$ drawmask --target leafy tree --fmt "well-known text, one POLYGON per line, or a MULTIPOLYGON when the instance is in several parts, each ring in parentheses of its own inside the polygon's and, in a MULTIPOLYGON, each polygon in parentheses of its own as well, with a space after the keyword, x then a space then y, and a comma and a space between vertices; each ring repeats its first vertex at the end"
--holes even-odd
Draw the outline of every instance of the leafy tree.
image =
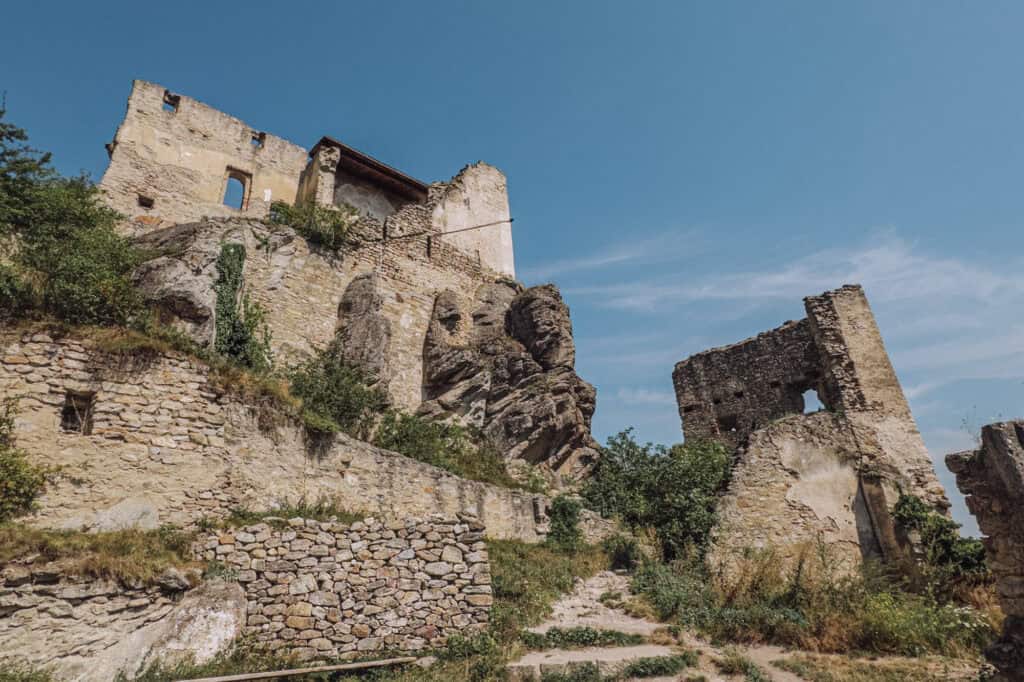
POLYGON ((727 482, 731 464, 729 450, 719 443, 687 443, 669 448, 638 443, 629 429, 609 438, 591 478, 581 492, 588 507, 605 515, 618 517, 631 527, 654 529, 665 558, 670 560, 685 555, 691 548, 701 554, 715 520, 715 510, 718 494, 727 482))
POLYGON ((0 272, 0 301, 11 311, 25 313, 32 307, 70 323, 83 324, 129 324, 143 314, 142 300, 130 281, 131 273, 140 260, 140 254, 115 229, 119 215, 99 201, 99 190, 84 176, 67 178, 57 175, 50 164, 50 155, 33 149, 26 144, 27 136, 24 130, 3 120, 4 110, 0 108, 0 238, 8 243, 11 256, 0 272))
POLYGON ((550 530, 546 540, 551 545, 558 550, 573 552, 579 549, 583 543, 583 535, 579 525, 579 517, 582 506, 578 500, 562 495, 553 498, 549 512, 550 522, 550 530))

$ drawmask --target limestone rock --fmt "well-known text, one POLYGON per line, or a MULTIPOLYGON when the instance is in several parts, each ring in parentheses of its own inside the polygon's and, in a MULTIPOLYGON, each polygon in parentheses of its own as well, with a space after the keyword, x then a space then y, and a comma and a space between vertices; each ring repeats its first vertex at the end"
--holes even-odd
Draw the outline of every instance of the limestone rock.
POLYGON ((541 464, 555 473, 575 477, 583 476, 596 455, 597 445, 589 431, 597 397, 594 389, 574 372, 574 348, 569 312, 555 286, 545 285, 523 290, 517 283, 501 282, 479 286, 472 301, 464 301, 453 291, 442 291, 437 297, 425 345, 424 370, 426 399, 419 412, 436 419, 453 419, 481 429, 494 442, 508 460, 541 464))
POLYGON ((150 499, 139 497, 124 499, 111 507, 96 514, 90 527, 91 531, 109 531, 129 528, 154 529, 159 526, 159 517, 155 504, 150 499))
POLYGON ((386 385, 388 377, 387 361, 391 338, 391 322, 382 312, 383 303, 378 274, 368 273, 355 277, 344 292, 338 310, 339 326, 337 334, 342 358, 348 363, 362 368, 375 380, 386 385))

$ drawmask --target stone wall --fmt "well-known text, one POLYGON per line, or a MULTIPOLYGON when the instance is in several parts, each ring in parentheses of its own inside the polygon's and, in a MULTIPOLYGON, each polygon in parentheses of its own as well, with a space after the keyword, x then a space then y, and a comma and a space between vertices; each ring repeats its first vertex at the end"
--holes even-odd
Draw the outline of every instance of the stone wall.
POLYGON ((295 202, 300 177, 307 163, 307 152, 304 148, 264 132, 198 101, 169 91, 157 84, 135 80, 129 97, 126 115, 109 147, 110 163, 100 184, 109 204, 119 212, 138 221, 136 225, 144 229, 158 225, 193 221, 205 216, 226 216, 240 213, 264 216, 273 200, 295 202), (246 180, 247 191, 243 211, 223 205, 228 177, 233 174, 246 180))
MULTIPOLYGON (((215 220, 154 231, 140 241, 142 247, 168 253, 144 265, 138 277, 150 301, 203 343, 213 343, 215 263, 223 242, 241 243, 246 246, 245 291, 265 308, 277 362, 286 365, 309 355, 314 348, 326 346, 339 329, 339 307, 346 289, 356 277, 376 273, 376 288, 380 298, 379 315, 391 324, 386 380, 393 402, 402 409, 415 410, 422 400, 423 348, 437 292, 450 288, 471 295, 481 286, 498 278, 452 246, 438 242, 427 244, 426 236, 381 244, 359 239, 379 239, 378 224, 367 219, 353 234, 353 244, 336 256, 316 249, 289 228, 269 226, 257 221, 237 220, 215 220)), ((404 211, 388 222, 392 231, 402 228, 404 211)))
POLYGON ((28 560, 9 563, 0 570, 0 664, 19 662, 51 670, 58 679, 67 682, 110 682, 120 670, 131 674, 158 658, 173 663, 188 655, 203 663, 242 632, 246 617, 244 592, 236 585, 227 583, 206 583, 193 590, 180 572, 169 573, 156 586, 128 586, 113 580, 91 579, 67 573, 61 564, 28 560))
POLYGON ((721 440, 738 450, 733 478, 722 504, 721 521, 715 533, 716 546, 722 550, 772 544, 791 556, 798 547, 825 537, 848 559, 872 556, 896 558, 906 552, 889 513, 902 491, 914 495, 943 512, 949 505, 891 365, 865 295, 859 286, 848 286, 805 299, 807 317, 736 344, 703 352, 678 363, 672 375, 686 438, 721 440), (804 391, 815 391, 829 414, 805 414, 804 391))
POLYGON ((968 508, 975 517, 984 536, 987 562, 994 576, 1000 605, 1005 616, 1002 636, 986 653, 991 662, 998 668, 1002 676, 996 679, 1009 681, 1024 679, 1024 420, 986 425, 982 430, 981 447, 974 451, 951 454, 946 457, 947 466, 956 476, 957 486, 965 495, 968 508))
POLYGON ((434 516, 424 520, 408 519, 385 523, 371 518, 350 525, 293 518, 283 530, 263 523, 216 534, 201 542, 205 560, 219 560, 236 569, 249 601, 246 632, 270 650, 284 649, 303 658, 349 659, 383 650, 416 650, 443 645, 449 636, 485 628, 492 600, 489 563, 481 525, 475 518, 450 519, 434 516))
MULTIPOLYGON (((267 408, 255 407, 227 392, 206 366, 178 353, 116 352, 101 349, 96 340, 80 336, 58 336, 54 330, 38 329, 0 331, 0 395, 20 397, 15 434, 19 445, 38 463, 62 466, 62 475, 47 489, 31 522, 45 527, 97 528, 168 523, 187 526, 209 516, 222 516, 235 506, 264 511, 284 503, 329 498, 350 509, 387 518, 465 513, 477 515, 487 526, 489 536, 535 542, 546 537, 548 498, 520 491, 462 479, 448 472, 341 435, 322 447, 311 448, 298 424, 267 408), (91 431, 61 428, 68 396, 91 397, 91 431)), ((612 532, 611 524, 589 515, 584 528, 592 540, 612 532)))
MULTIPOLYGON (((196 222, 207 217, 266 216, 272 201, 311 201, 327 206, 345 203, 356 207, 374 225, 374 237, 383 237, 385 220, 391 235, 415 233, 433 234, 430 244, 438 250, 455 249, 478 266, 509 277, 514 276, 514 259, 507 182, 500 170, 481 162, 466 167, 448 182, 433 183, 430 188, 367 156, 326 137, 309 150, 249 126, 245 122, 154 83, 135 80, 124 118, 108 148, 111 160, 100 184, 109 204, 129 219, 124 228, 138 235, 168 225, 196 222), (229 178, 240 179, 246 187, 241 209, 223 205, 229 178), (411 193, 396 193, 406 182, 413 186, 411 193), (368 172, 367 177, 356 177, 352 169, 368 172)), ((418 242, 421 251, 426 251, 427 236, 418 242)))

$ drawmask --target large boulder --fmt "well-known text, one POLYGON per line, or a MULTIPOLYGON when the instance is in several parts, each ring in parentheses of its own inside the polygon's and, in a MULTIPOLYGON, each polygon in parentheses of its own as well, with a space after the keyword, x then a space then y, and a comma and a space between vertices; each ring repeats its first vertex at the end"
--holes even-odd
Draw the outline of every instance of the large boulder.
POLYGON ((348 285, 340 301, 338 312, 339 324, 337 334, 342 358, 349 364, 362 368, 374 382, 385 388, 389 377, 387 361, 392 334, 391 323, 383 312, 383 296, 380 290, 379 276, 374 272, 356 276, 348 285))
POLYGON ((509 281, 480 286, 472 299, 462 299, 454 291, 443 291, 437 296, 424 350, 425 401, 419 412, 436 419, 450 419, 481 429, 511 462, 519 461, 541 466, 557 474, 577 479, 585 474, 596 457, 597 445, 590 433, 590 421, 595 408, 596 390, 574 373, 575 352, 568 309, 555 286, 547 285, 526 289, 509 281))

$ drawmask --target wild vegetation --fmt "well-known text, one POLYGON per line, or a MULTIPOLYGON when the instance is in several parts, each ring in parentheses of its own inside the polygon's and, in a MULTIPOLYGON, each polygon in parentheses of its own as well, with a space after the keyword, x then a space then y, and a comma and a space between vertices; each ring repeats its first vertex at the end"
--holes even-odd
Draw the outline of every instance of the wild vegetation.
POLYGON ((309 242, 336 254, 346 242, 351 228, 359 218, 358 212, 354 207, 347 205, 332 207, 325 207, 313 202, 304 202, 294 206, 282 201, 276 201, 271 204, 269 219, 271 223, 286 225, 293 228, 309 242))
POLYGON ((81 576, 134 582, 151 583, 168 567, 185 567, 196 565, 191 555, 192 534, 172 526, 166 526, 153 530, 131 529, 91 533, 69 530, 48 530, 13 524, 2 524, 0 528, 0 565, 17 558, 38 554, 37 562, 61 561, 63 571, 81 576))
POLYGON ((706 443, 677 445, 670 448, 638 443, 629 429, 608 439, 592 475, 581 492, 587 507, 605 515, 618 518, 635 531, 648 529, 655 534, 663 559, 670 561, 693 552, 702 553, 714 522, 717 497, 729 478, 730 457, 726 447, 716 443, 706 443))
POLYGON ((36 499, 43 489, 49 477, 55 473, 54 469, 36 464, 30 461, 27 455, 16 447, 14 436, 14 418, 16 414, 17 398, 7 397, 0 403, 0 524, 32 510, 36 499))

